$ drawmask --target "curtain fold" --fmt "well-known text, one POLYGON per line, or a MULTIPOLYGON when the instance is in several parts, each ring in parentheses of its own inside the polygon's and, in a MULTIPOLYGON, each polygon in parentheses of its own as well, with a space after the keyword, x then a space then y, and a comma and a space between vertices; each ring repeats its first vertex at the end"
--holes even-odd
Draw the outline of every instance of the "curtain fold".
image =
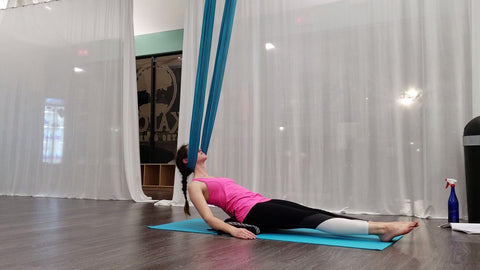
MULTIPOLYGON (((51 0, 6 0, 2 1, 7 3, 3 4, 5 5, 5 8, 10 8, 25 7, 25 6, 38 4, 45 3, 53 1, 51 0)), ((52 0, 54 1, 58 1, 59 0, 52 0)), ((2 7, 0 6, 0 8, 4 8, 2 7)))
POLYGON ((472 1, 471 6, 471 12, 472 38, 472 77, 473 85, 472 89, 473 93, 472 98, 473 116, 472 118, 480 115, 480 61, 480 16, 477 15, 480 14, 480 1, 472 1))
POLYGON ((0 52, 0 104, 2 111, 0 118, 0 194, 74 198, 135 200, 140 201, 148 200, 141 189, 138 142, 137 104, 135 81, 133 30, 133 0, 63 0, 0 11, 0 34, 2 41, 0 52))
MULTIPOLYGON (((287 199, 328 210, 355 213, 410 215, 421 217, 446 217, 448 192, 444 187, 444 178, 449 177, 458 179, 457 192, 461 205, 461 216, 466 217, 466 202, 462 139, 463 127, 472 117, 472 23, 471 0, 448 1, 444 0, 288 1, 238 1, 220 103, 211 142, 207 167, 211 175, 230 177, 246 187, 269 197, 287 199)), ((182 84, 182 98, 180 107, 179 144, 188 142, 189 127, 203 8, 203 1, 190 1, 187 8, 184 34, 182 84)), ((178 171, 172 204, 183 204, 178 171)), ((218 36, 223 1, 218 1, 213 45, 218 36)))

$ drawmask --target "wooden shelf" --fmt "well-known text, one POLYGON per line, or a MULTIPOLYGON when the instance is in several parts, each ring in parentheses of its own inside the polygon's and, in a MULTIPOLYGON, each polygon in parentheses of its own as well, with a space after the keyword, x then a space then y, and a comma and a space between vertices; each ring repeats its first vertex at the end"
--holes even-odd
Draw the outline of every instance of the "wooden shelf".
POLYGON ((142 187, 147 188, 161 188, 163 189, 168 188, 173 190, 175 173, 175 164, 155 164, 149 163, 147 164, 141 164, 142 182, 142 187))

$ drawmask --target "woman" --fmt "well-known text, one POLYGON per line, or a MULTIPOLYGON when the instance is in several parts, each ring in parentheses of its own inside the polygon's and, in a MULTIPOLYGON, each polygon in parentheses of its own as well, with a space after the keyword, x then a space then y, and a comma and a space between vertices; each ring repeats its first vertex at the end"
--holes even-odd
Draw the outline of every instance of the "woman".
MULTIPOLYGON (((381 241, 391 241, 394 237, 408 233, 418 226, 418 222, 378 222, 361 220, 339 215, 318 209, 309 208, 292 202, 266 198, 259 194, 250 191, 238 185, 231 179, 211 176, 206 172, 205 163, 208 157, 199 149, 194 175, 194 179, 188 186, 188 194, 195 207, 201 216, 209 226, 218 231, 222 231, 238 238, 245 239, 256 239, 256 234, 244 228, 235 227, 215 217, 207 204, 212 204, 221 208, 230 216, 243 223, 257 226, 263 230, 271 229, 312 228, 335 234, 371 234, 378 235, 381 241)), ((184 210, 186 214, 190 215, 187 197, 187 178, 193 172, 187 167, 188 159, 188 145, 184 145, 177 150, 176 164, 182 175, 182 188, 185 198, 185 205, 184 210)))

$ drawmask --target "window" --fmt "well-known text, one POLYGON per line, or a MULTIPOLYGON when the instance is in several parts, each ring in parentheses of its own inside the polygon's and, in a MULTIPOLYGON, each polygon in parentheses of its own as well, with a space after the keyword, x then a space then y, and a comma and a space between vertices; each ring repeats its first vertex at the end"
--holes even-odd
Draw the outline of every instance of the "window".
POLYGON ((64 128, 64 104, 63 99, 47 98, 45 107, 44 116, 44 127, 43 150, 43 162, 45 163, 58 164, 62 162, 63 152, 64 128))

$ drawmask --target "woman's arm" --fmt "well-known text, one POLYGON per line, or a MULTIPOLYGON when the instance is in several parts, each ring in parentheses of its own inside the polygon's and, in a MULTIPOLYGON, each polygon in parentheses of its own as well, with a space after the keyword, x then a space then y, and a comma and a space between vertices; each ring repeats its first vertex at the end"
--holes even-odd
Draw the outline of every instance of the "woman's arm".
POLYGON ((243 239, 255 239, 256 235, 249 231, 245 229, 241 228, 237 228, 230 225, 215 217, 212 212, 207 203, 202 191, 202 182, 193 182, 188 185, 188 193, 192 202, 199 213, 206 223, 215 230, 219 230, 230 234, 235 237, 243 239))

